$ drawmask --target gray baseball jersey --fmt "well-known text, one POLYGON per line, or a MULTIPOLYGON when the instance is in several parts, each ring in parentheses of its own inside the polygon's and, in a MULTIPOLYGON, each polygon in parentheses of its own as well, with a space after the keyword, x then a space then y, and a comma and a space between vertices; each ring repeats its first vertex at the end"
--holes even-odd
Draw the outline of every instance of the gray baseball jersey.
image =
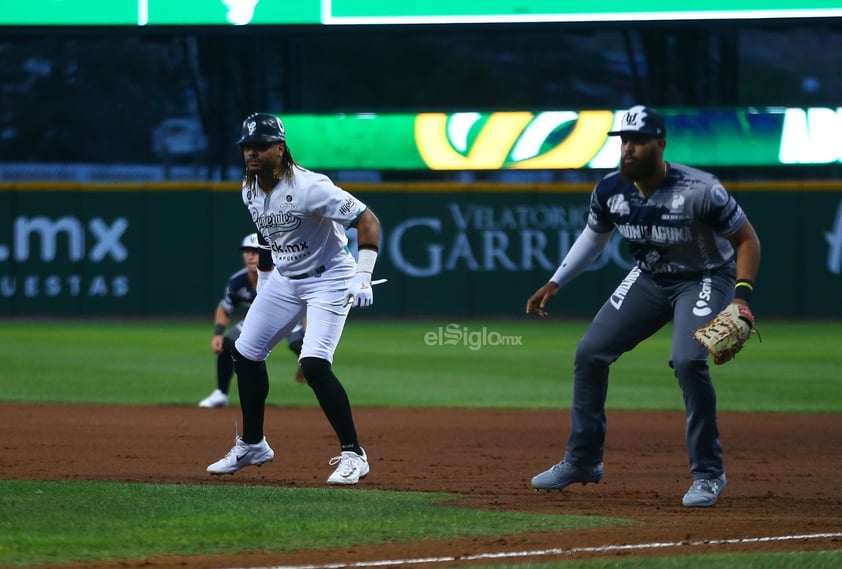
POLYGON ((349 193, 335 185, 327 176, 306 169, 297 165, 292 168, 292 179, 284 177, 268 195, 261 190, 243 185, 242 197, 258 230, 271 247, 274 263, 279 272, 284 275, 301 274, 313 271, 324 265, 348 246, 345 229, 354 223, 366 209, 365 205, 349 193))
POLYGON ((616 229, 630 244, 630 252, 636 264, 642 269, 655 274, 696 274, 719 268, 731 262, 736 252, 727 237, 736 232, 747 219, 744 212, 714 175, 679 163, 670 163, 668 174, 657 190, 645 198, 631 182, 623 180, 618 172, 609 174, 599 182, 592 193, 588 225, 595 231, 603 233, 616 229))
POLYGON ((243 268, 230 276, 226 284, 225 290, 223 295, 218 304, 229 318, 240 308, 243 312, 247 311, 253 302, 256 295, 256 291, 249 278, 247 268, 243 268))

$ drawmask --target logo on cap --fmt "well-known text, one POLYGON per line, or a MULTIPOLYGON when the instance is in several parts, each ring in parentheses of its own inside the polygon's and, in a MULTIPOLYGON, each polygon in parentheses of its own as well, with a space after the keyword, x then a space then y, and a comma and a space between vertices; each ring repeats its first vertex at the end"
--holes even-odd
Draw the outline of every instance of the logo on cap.
POLYGON ((255 131, 257 126, 256 121, 251 121, 247 123, 247 127, 249 135, 253 135, 255 131))
POLYGON ((625 115, 623 119, 624 124, 631 129, 636 130, 640 130, 644 126, 643 115, 644 117, 643 111, 639 112, 634 112, 630 110, 625 115))
POLYGON ((650 135, 656 137, 664 137, 666 134, 665 122, 663 116, 655 110, 641 105, 637 105, 629 109, 622 117, 619 130, 608 132, 609 136, 619 135, 625 132, 635 132, 650 135))

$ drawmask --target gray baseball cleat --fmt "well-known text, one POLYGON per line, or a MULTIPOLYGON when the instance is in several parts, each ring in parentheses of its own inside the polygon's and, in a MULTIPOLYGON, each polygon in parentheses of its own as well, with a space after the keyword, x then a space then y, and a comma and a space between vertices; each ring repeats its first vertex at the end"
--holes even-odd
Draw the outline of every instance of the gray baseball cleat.
POLYGON ((682 502, 685 507, 709 507, 714 505, 720 494, 726 486, 727 482, 724 472, 722 475, 716 478, 708 479, 699 479, 694 481, 683 498, 682 502))
POLYGON ((553 466, 549 469, 533 477, 531 483, 534 488, 542 490, 560 490, 574 483, 599 483, 604 473, 602 462, 594 466, 585 467, 575 466, 563 460, 561 462, 553 466))

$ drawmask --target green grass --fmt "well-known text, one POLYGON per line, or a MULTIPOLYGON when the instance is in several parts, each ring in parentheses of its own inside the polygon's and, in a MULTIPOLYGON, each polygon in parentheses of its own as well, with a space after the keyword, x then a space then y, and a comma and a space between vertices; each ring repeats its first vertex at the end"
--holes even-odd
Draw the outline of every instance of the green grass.
MULTIPOLYGON (((334 368, 357 406, 424 407, 568 408, 572 389, 572 363, 575 345, 587 326, 587 322, 529 321, 474 321, 457 325, 478 338, 520 338, 520 345, 471 345, 460 340, 455 346, 425 342, 425 334, 436 340, 451 322, 383 322, 350 321, 336 355, 334 368)), ((215 387, 215 356, 210 352, 208 323, 170 322, 101 322, 4 320, 0 322, 0 368, 5 372, 0 387, 0 401, 93 403, 139 405, 193 405, 215 387)), ((842 349, 842 322, 808 323, 768 322, 762 324, 763 342, 754 337, 733 363, 712 367, 721 411, 842 412, 842 349)), ((608 408, 647 410, 682 410, 681 394, 668 363, 670 329, 665 329, 623 356, 612 368, 608 408)), ((293 381, 295 358, 282 342, 268 360, 271 382, 269 405, 315 406, 312 391, 293 381)))
POLYGON ((384 543, 396 543, 464 537, 477 537, 622 525, 630 522, 595 517, 538 515, 509 512, 490 512, 439 505, 455 496, 444 494, 383 492, 363 490, 311 489, 26 481, 0 481, 0 512, 15 512, 14 516, 0 517, 0 566, 77 562, 112 559, 137 559, 159 555, 208 555, 255 551, 277 552, 384 543))
MULTIPOLYGON (((629 523, 624 520, 475 511, 442 503, 458 495, 227 486, 164 485, 0 480, 0 566, 23 566, 111 559, 139 559, 157 555, 228 554, 244 551, 280 551, 434 539, 454 539, 629 523)), ((570 403, 573 352, 588 322, 538 321, 470 321, 456 325, 470 339, 520 338, 516 345, 480 345, 461 340, 447 346, 437 343, 452 322, 383 322, 349 321, 334 366, 356 406, 422 407, 567 408, 570 403)), ((0 319, 0 402, 94 403, 128 405, 194 405, 215 386, 215 357, 209 349, 211 327, 205 322, 156 321, 34 321, 0 319)), ((762 323, 763 343, 754 338, 734 362, 713 369, 721 411, 842 413, 842 349, 842 323, 762 323)), ((682 410, 681 393, 667 364, 670 330, 663 330, 620 359, 612 368, 608 406, 615 409, 682 410)), ((545 563, 494 567, 668 568, 707 567, 776 569, 786 567, 839 567, 841 552, 668 556, 663 557, 580 561, 549 560, 545 563)), ((315 406, 311 390, 293 381, 295 358, 282 343, 269 358, 271 382, 270 405, 315 406)))

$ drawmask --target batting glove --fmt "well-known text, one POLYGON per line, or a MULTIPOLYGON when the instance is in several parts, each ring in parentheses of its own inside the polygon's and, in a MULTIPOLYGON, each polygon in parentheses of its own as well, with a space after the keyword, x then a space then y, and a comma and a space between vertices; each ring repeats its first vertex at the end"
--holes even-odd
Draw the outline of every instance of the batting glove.
POLYGON ((367 308, 373 304, 373 293, 371 281, 371 274, 366 272, 358 272, 353 278, 350 286, 346 294, 346 303, 356 308, 367 308))

